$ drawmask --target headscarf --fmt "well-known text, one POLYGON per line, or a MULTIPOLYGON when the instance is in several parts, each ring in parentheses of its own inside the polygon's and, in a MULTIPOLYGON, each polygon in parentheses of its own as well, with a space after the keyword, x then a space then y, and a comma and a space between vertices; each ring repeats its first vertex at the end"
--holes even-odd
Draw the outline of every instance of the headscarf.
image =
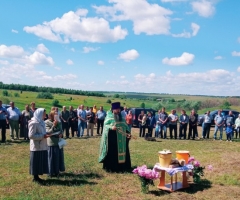
POLYGON ((34 121, 35 121, 39 122, 41 126, 43 126, 45 129, 45 124, 43 118, 43 114, 45 109, 43 108, 39 108, 35 110, 37 111, 34 112, 34 115, 32 119, 34 121))

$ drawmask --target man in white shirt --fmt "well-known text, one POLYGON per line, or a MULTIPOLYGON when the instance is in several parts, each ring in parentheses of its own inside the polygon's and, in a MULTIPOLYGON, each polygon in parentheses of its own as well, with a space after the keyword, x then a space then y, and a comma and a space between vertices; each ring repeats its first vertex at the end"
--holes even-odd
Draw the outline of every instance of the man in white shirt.
POLYGON ((170 135, 170 139, 173 139, 172 131, 173 132, 174 130, 174 139, 178 139, 177 138, 177 127, 178 115, 176 114, 176 110, 172 110, 170 115, 168 116, 169 118, 169 127, 170 135))
POLYGON ((7 110, 8 114, 8 121, 10 128, 10 136, 13 141, 14 139, 14 129, 16 133, 16 139, 19 139, 19 134, 18 136, 19 130, 19 119, 21 115, 21 113, 18 108, 17 109, 14 105, 14 102, 10 102, 10 106, 7 110))
POLYGON ((84 109, 84 105, 80 105, 80 109, 78 111, 78 132, 77 136, 79 137, 83 137, 84 131, 85 127, 86 129, 87 116, 86 111, 84 109))
POLYGON ((126 119, 127 113, 128 115, 127 108, 125 105, 124 110, 121 111, 122 118, 125 119, 126 119))

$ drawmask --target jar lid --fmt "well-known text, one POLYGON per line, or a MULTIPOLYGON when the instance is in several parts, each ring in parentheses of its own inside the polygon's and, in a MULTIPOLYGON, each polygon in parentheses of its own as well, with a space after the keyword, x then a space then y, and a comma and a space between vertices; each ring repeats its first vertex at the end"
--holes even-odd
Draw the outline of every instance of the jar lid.
POLYGON ((161 150, 163 151, 159 151, 158 153, 163 154, 169 154, 173 153, 169 150, 161 150))

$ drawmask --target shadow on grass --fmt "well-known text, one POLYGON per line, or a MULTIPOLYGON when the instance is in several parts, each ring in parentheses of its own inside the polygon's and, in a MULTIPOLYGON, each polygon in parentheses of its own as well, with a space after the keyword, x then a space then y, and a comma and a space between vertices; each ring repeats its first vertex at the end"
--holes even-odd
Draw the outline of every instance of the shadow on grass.
POLYGON ((102 178, 102 176, 98 174, 94 173, 77 174, 75 174, 77 173, 64 173, 59 176, 61 177, 68 178, 72 178, 87 179, 93 179, 98 178, 96 179, 102 178))
MULTIPOLYGON (((211 188, 212 183, 210 181, 206 179, 202 179, 200 183, 197 184, 193 183, 189 183, 189 187, 187 188, 181 189, 176 191, 181 192, 182 192, 190 194, 198 193, 196 192, 201 191, 211 188)), ((149 191, 149 194, 152 194, 156 196, 161 196, 169 194, 170 192, 162 190, 158 189, 160 190, 155 190, 149 191)))
POLYGON ((89 185, 93 185, 98 184, 87 180, 90 179, 100 178, 103 177, 98 174, 92 173, 83 174, 67 173, 62 173, 58 178, 54 178, 45 180, 43 185, 57 185, 70 186, 83 185, 87 184, 89 185))
POLYGON ((193 194, 199 191, 202 191, 208 189, 212 187, 212 182, 210 182, 210 181, 206 179, 202 179, 199 184, 191 183, 188 185, 191 187, 182 190, 180 191, 185 192, 191 194, 193 194))
POLYGON ((89 185, 93 185, 98 184, 94 182, 90 182, 86 180, 82 180, 74 179, 69 180, 53 179, 49 179, 45 181, 44 181, 43 185, 49 186, 50 185, 55 185, 70 186, 83 185, 87 184, 89 185))

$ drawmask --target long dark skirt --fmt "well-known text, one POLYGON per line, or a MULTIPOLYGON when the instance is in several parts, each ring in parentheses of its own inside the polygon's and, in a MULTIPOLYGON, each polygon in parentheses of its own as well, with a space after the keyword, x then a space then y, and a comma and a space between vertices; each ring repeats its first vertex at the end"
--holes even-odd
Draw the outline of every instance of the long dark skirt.
POLYGON ((48 154, 47 150, 43 151, 30 151, 30 166, 29 173, 32 175, 39 175, 48 174, 48 154))
POLYGON ((23 117, 22 121, 20 125, 20 136, 21 138, 24 137, 24 139, 29 139, 28 134, 28 123, 29 119, 27 117, 23 117))
POLYGON ((108 152, 106 157, 103 162, 103 169, 107 170, 105 171, 116 172, 122 172, 131 170, 131 162, 129 150, 129 140, 127 137, 126 146, 126 159, 125 163, 118 163, 118 151, 117 136, 116 131, 110 130, 108 136, 108 152))
POLYGON ((60 150, 59 146, 49 146, 48 149, 48 163, 49 175, 53 176, 58 175, 60 171, 65 171, 64 159, 64 155, 63 148, 61 149, 60 150))

